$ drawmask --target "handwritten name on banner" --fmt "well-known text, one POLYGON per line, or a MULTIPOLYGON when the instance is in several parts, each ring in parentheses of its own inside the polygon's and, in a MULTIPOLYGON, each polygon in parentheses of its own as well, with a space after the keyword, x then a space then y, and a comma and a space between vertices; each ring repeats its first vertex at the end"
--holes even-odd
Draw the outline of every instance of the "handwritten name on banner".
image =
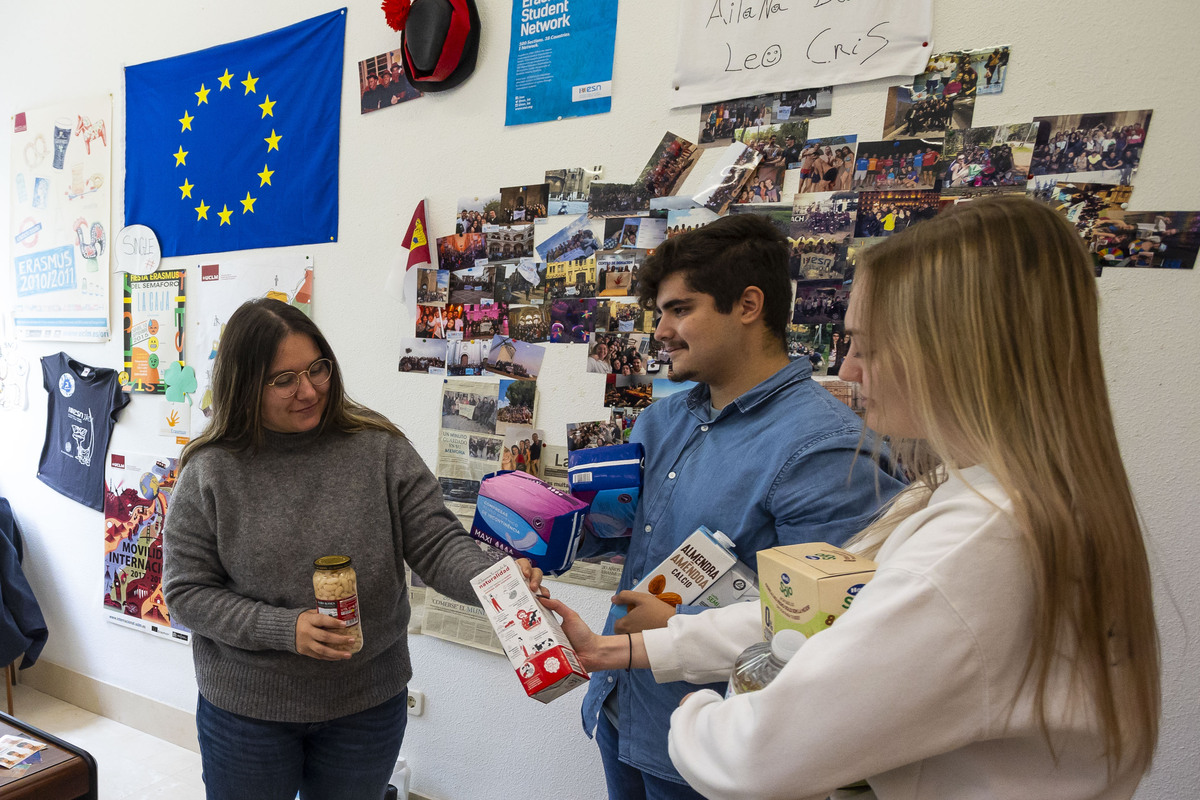
POLYGON ((764 93, 857 82, 898 75, 912 76, 923 71, 931 52, 932 0, 682 0, 673 107, 713 102, 764 93))

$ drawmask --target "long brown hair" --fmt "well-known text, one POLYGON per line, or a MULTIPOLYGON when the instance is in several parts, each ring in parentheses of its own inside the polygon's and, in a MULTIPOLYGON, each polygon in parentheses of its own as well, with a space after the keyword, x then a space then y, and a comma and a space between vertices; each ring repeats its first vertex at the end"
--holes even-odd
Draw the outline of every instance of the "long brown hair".
POLYGON ((186 445, 181 456, 181 469, 196 452, 213 444, 232 451, 254 451, 261 447, 264 437, 261 407, 268 372, 281 343, 289 334, 301 334, 311 338, 324 358, 332 363, 326 408, 319 425, 319 431, 332 430, 350 433, 368 430, 382 430, 397 436, 403 435, 399 429, 384 417, 353 401, 346 395, 339 364, 328 342, 313 321, 298 309, 276 299, 262 298, 244 303, 231 315, 220 337, 213 375, 213 417, 205 431, 186 445))
POLYGON ((986 198, 963 204, 863 252, 853 287, 872 371, 896 378, 926 438, 919 442, 895 442, 893 450, 918 480, 897 498, 889 514, 857 537, 872 552, 901 521, 925 505, 931 492, 957 464, 981 463, 1008 493, 1031 567, 1036 592, 1034 629, 1023 681, 1033 681, 1035 710, 1047 741, 1046 700, 1052 664, 1059 647, 1075 647, 1072 678, 1090 697, 1104 733, 1110 774, 1126 763, 1142 771, 1148 768, 1157 741, 1160 711, 1160 654, 1152 602, 1151 581, 1141 525, 1116 440, 1100 353, 1097 289, 1090 258, 1074 230, 1049 207, 1023 198, 986 198))

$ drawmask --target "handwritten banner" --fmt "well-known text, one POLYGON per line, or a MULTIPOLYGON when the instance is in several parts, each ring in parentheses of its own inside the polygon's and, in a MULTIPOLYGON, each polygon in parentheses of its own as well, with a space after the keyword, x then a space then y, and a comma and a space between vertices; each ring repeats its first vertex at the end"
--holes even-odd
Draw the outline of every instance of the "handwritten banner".
POLYGON ((672 106, 678 107, 719 101, 758 94, 857 82, 898 75, 912 76, 923 71, 929 58, 932 21, 931 0, 683 0, 672 106))

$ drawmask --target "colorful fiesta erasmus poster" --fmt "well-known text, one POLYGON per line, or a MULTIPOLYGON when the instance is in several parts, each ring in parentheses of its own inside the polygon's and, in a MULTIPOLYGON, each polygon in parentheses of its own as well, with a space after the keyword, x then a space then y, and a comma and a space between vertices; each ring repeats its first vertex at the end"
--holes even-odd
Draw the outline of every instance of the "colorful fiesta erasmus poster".
POLYGON ((111 452, 105 469, 104 606, 110 621, 184 643, 190 642, 190 631, 172 623, 161 586, 163 565, 163 530, 172 490, 177 478, 178 460, 141 454, 111 452))
POLYGON ((513 0, 508 73, 508 87, 505 125, 516 125, 604 113, 611 110, 612 78, 618 0, 513 0))
POLYGON ((168 390, 164 378, 169 367, 184 360, 184 314, 186 298, 184 290, 185 273, 182 269, 156 272, 143 276, 124 273, 124 371, 120 374, 123 390, 163 394, 168 390))
POLYGON ((13 325, 19 338, 64 341, 106 341, 109 337, 108 310, 108 249, 110 233, 111 96, 19 112, 12 117, 10 203, 10 235, 8 248, 12 254, 13 325))
POLYGON ((338 147, 345 22, 345 8, 267 34, 125 69, 127 101, 125 217, 128 224, 145 224, 158 235, 163 257, 322 242, 336 241, 338 220, 338 147))

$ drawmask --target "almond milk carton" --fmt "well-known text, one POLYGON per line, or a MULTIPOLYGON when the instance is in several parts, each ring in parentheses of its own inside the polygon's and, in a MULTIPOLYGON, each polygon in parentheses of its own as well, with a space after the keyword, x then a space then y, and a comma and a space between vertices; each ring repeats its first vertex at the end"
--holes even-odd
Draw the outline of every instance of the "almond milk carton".
POLYGON ((764 630, 768 638, 779 629, 795 629, 809 637, 829 627, 851 604, 854 598, 874 573, 876 566, 874 562, 823 542, 782 546, 759 551, 757 555, 760 601, 762 607, 764 630))
POLYGON ((472 586, 527 694, 546 704, 589 679, 556 619, 543 608, 529 589, 519 567, 511 557, 506 557, 472 579, 472 586))
MULTIPOLYGON (((753 577, 753 572, 741 565, 733 551, 735 544, 723 533, 700 525, 682 544, 632 588, 632 591, 647 592, 672 605, 702 605, 713 606, 726 605, 739 599, 746 599, 747 576, 753 577), (718 586, 722 576, 738 567, 739 580, 732 580, 718 586)), ((617 605, 616 616, 622 616, 626 611, 626 607, 617 605)))

